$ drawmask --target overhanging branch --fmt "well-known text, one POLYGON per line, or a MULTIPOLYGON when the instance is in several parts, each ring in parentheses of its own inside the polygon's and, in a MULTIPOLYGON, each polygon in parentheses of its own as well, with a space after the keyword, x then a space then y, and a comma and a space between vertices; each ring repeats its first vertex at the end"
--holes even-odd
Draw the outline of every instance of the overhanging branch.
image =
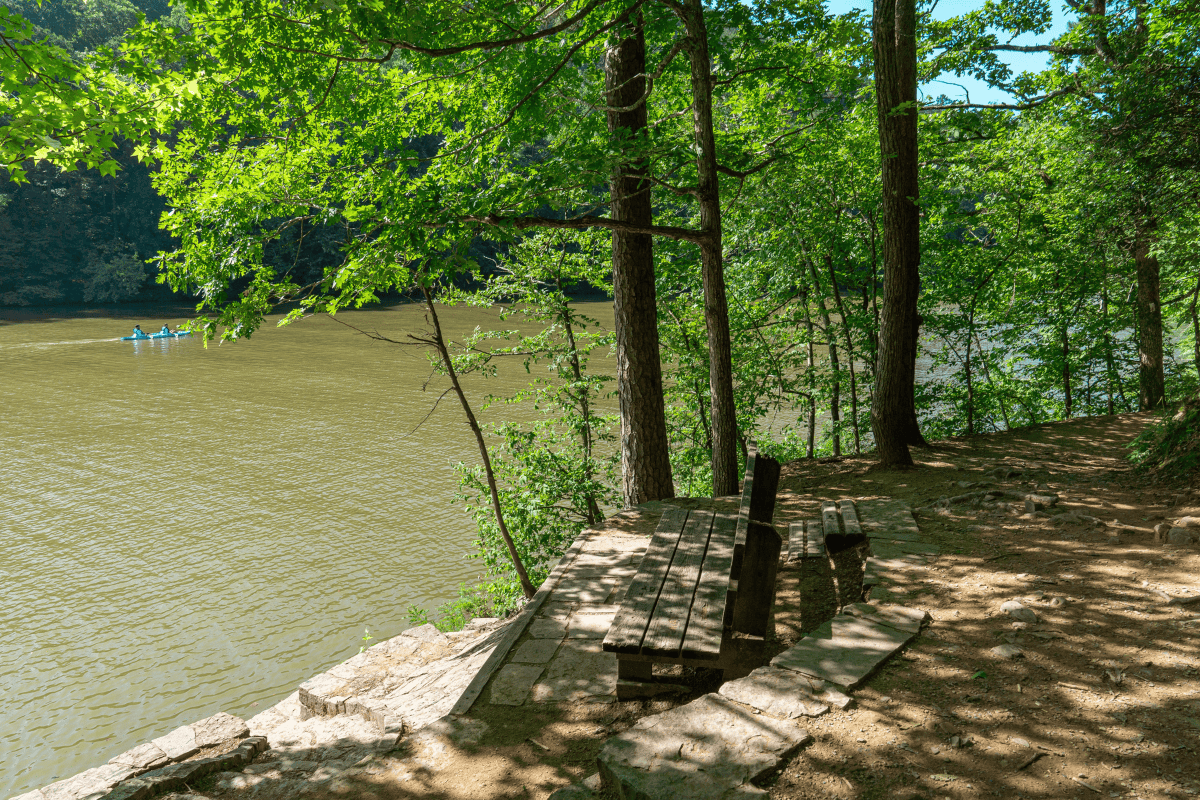
MULTIPOLYGON (((462 217, 459 221, 500 227, 505 226, 520 230, 538 228, 581 230, 598 227, 621 232, 647 234, 700 244, 709 239, 709 234, 702 231, 672 226, 661 226, 657 225, 643 226, 606 217, 600 217, 589 215, 565 219, 556 219, 541 217, 509 217, 496 214, 489 214, 484 216, 462 217)), ((435 223, 428 223, 427 227, 436 227, 435 223)))

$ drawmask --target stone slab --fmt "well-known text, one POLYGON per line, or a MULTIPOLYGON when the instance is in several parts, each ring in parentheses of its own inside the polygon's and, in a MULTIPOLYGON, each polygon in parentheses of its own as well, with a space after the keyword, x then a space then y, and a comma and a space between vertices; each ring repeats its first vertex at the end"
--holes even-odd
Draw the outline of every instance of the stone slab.
POLYGON ((115 764, 104 764, 44 787, 40 791, 45 800, 78 800, 91 796, 98 796, 124 780, 133 776, 135 772, 130 768, 115 764))
POLYGON ((400 636, 416 639, 427 642, 440 644, 443 643, 449 644, 450 639, 432 623, 428 623, 402 632, 400 636))
POLYGON ((187 757, 197 752, 199 748, 196 743, 195 733, 190 726, 185 725, 178 728, 162 737, 153 739, 151 743, 168 756, 171 760, 176 761, 187 757))
POLYGON ((724 683, 719 691, 720 695, 755 708, 764 713, 787 719, 794 719, 802 716, 817 717, 830 711, 829 705, 820 702, 807 691, 807 682, 794 671, 768 667, 753 670, 747 677, 724 683))
POLYGON ((148 770, 167 763, 170 759, 167 755, 152 743, 144 743, 110 759, 108 763, 129 767, 137 771, 148 770))
POLYGON ((792 722, 754 713, 717 694, 708 694, 689 704, 638 721, 633 728, 608 740, 597 760, 607 785, 616 786, 622 798, 688 798, 692 800, 722 800, 743 795, 750 781, 776 768, 779 763, 812 739, 807 732, 792 722))
POLYGON ((549 662, 558 648, 560 639, 531 639, 520 645, 510 659, 510 663, 537 664, 544 664, 549 662))
POLYGON ((491 704, 498 705, 519 706, 525 702, 532 688, 545 669, 539 665, 510 664, 500 669, 493 680, 491 690, 491 704))
POLYGON ((545 675, 532 689, 532 701, 538 703, 591 701, 612 702, 616 699, 617 664, 615 654, 604 652, 599 639, 567 639, 546 669, 545 675))
POLYGON ((234 739, 240 739, 249 736, 249 728, 244 720, 223 712, 219 712, 212 716, 194 723, 190 725, 195 735, 195 743, 197 747, 204 748, 234 739))
POLYGON ((617 585, 617 579, 599 579, 584 577, 572 577, 568 575, 554 588, 553 595, 555 600, 561 602, 596 604, 605 603, 617 585))
POLYGON ((920 530, 907 504, 902 501, 892 499, 856 500, 855 503, 862 528, 869 539, 880 538, 889 538, 898 540, 917 541, 921 538, 920 530))
POLYGON ((569 617, 567 639, 603 639, 611 626, 617 610, 606 610, 602 612, 590 612, 586 606, 577 610, 569 617))
POLYGON ((932 543, 918 542, 891 541, 876 539, 870 541, 871 552, 875 556, 882 559, 891 559, 913 554, 934 555, 940 554, 940 547, 932 543))
POLYGON ((929 555, 919 554, 907 554, 901 557, 891 558, 868 557, 864 564, 864 586, 877 584, 911 569, 927 566, 929 559, 929 555))
POLYGON ((537 617, 531 623, 529 627, 530 636, 536 639, 551 639, 560 640, 566 635, 566 625, 564 620, 546 617, 537 617))
POLYGON ((875 668, 913 638, 914 634, 845 614, 840 614, 808 635, 797 644, 772 659, 771 666, 792 670, 821 678, 844 688, 853 688, 873 672, 875 668))
POLYGON ((855 603, 847 606, 842 609, 844 613, 914 634, 919 632, 922 626, 931 620, 931 616, 927 611, 898 605, 886 604, 880 605, 865 603, 855 603))

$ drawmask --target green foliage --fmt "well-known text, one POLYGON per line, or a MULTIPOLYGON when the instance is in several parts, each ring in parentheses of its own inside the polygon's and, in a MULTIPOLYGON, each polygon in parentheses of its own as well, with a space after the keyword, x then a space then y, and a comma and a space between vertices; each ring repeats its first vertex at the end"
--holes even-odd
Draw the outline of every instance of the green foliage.
POLYGON ((1196 392, 1175 411, 1166 411, 1156 423, 1150 426, 1134 440, 1131 446, 1130 459, 1141 468, 1153 472, 1166 479, 1180 481, 1187 481, 1200 470, 1200 392, 1196 392))
POLYGON ((131 248, 118 248, 110 255, 101 249, 94 254, 85 268, 84 277, 86 282, 83 294, 84 301, 107 303, 125 301, 136 297, 150 274, 145 262, 131 248))
MULTIPOLYGON (((573 309, 566 291, 572 281, 586 281, 603 287, 606 277, 597 250, 603 240, 595 235, 552 233, 529 237, 515 244, 497 263, 497 270, 480 290, 451 292, 444 299, 490 305, 503 303, 501 321, 513 319, 542 326, 537 333, 477 332, 463 343, 455 360, 458 371, 486 371, 498 359, 519 359, 532 379, 528 388, 509 398, 491 398, 491 404, 531 404, 538 417, 529 427, 510 422, 491 425, 491 460, 504 517, 521 559, 536 586, 586 525, 599 523, 605 508, 616 501, 612 416, 598 412, 599 401, 609 377, 588 372, 588 362, 594 350, 611 346, 612 335, 573 309)), ((511 606, 512 566, 495 519, 482 467, 459 464, 460 496, 478 528, 478 555, 484 562, 489 582, 486 591, 502 609, 511 606)))

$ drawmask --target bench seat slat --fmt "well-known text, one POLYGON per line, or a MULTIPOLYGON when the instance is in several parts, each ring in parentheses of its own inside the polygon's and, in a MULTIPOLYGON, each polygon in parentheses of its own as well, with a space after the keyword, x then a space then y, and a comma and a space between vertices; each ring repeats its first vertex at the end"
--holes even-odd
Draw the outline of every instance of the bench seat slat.
POLYGON ((846 536, 851 537, 862 536, 863 533, 854 502, 850 500, 841 500, 837 503, 842 519, 844 531, 846 536))
POLYGON ((713 511, 696 510, 689 515, 657 605, 656 605, 643 643, 642 654, 678 658, 688 625, 690 609, 700 577, 700 569, 706 552, 714 517, 713 511))
POLYGON ((714 660, 719 657, 724 629, 725 610, 729 589, 729 572, 733 557, 733 543, 737 522, 734 516, 727 514, 718 514, 715 519, 691 612, 691 616, 683 643, 681 656, 685 658, 714 660))
POLYGON ((689 515, 686 509, 670 506, 663 514, 636 574, 616 615, 603 644, 604 650, 620 653, 636 653, 640 650, 654 609, 658 602, 664 581, 675 555, 679 540, 689 515))
POLYGON ((822 504, 822 519, 825 537, 840 537, 842 534, 839 515, 837 505, 832 501, 824 501, 822 504))

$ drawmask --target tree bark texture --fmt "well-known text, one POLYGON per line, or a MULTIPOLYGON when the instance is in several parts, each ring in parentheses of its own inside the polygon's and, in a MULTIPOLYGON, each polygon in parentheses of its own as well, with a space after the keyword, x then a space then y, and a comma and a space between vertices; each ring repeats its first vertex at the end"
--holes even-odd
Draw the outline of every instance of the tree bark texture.
POLYGON ((1140 364, 1139 369, 1139 411, 1160 408, 1165 400, 1165 387, 1162 320, 1160 297, 1160 272, 1158 259, 1150 253, 1157 221, 1145 216, 1138 218, 1133 252, 1137 275, 1137 314, 1140 364))
POLYGON ((693 103, 693 132, 696 149, 698 201, 702 238, 700 243, 704 306, 709 352, 711 419, 713 435, 712 463, 714 496, 737 494, 739 490, 737 431, 733 391, 730 334, 725 281, 723 271, 722 227, 715 139, 712 112, 712 65, 708 47, 703 3, 699 0, 685 0, 678 12, 685 26, 693 103))
MULTIPOLYGON (((618 392, 621 418, 621 450, 624 502, 627 507, 652 500, 674 497, 666 428, 659 343, 652 235, 613 231, 612 242, 618 392)), ((608 113, 609 131, 630 136, 643 136, 647 123, 644 33, 640 16, 618 30, 619 39, 608 48, 605 59, 607 101, 611 109, 608 113)), ((612 218, 649 227, 653 222, 650 187, 644 163, 630 163, 613 176, 610 183, 612 218)))
POLYGON ((873 34, 879 135, 882 160, 883 218, 883 306, 881 311, 878 368, 872 407, 872 426, 880 461, 885 466, 913 464, 908 445, 926 445, 917 423, 915 405, 915 369, 920 318, 918 310, 920 246, 919 231, 916 85, 916 0, 874 0, 873 34))

